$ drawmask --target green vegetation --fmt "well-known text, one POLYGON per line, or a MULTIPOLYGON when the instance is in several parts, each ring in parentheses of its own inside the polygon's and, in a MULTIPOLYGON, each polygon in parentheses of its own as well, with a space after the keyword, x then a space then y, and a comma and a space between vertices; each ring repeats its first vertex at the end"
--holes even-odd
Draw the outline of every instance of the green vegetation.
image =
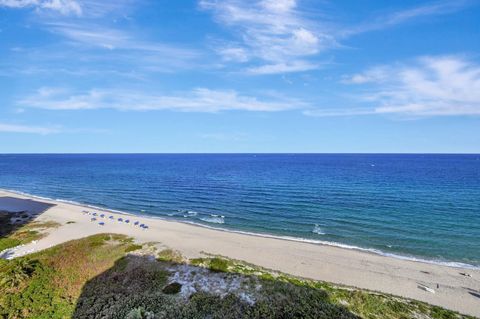
POLYGON ((126 253, 135 251, 141 249, 142 249, 142 245, 134 244, 130 244, 132 245, 127 246, 125 250, 126 253))
POLYGON ((166 294, 176 294, 180 292, 182 287, 182 285, 176 282, 174 282, 164 287, 162 291, 166 294))
POLYGON ((241 274, 250 276, 254 275, 262 280, 264 286, 271 287, 273 293, 279 289, 279 283, 288 283, 298 287, 303 287, 313 289, 318 289, 324 292, 328 295, 328 300, 334 304, 340 305, 344 305, 347 309, 363 318, 429 318, 442 319, 465 318, 474 318, 467 316, 463 316, 455 312, 414 300, 410 300, 385 294, 338 286, 329 283, 299 278, 266 269, 240 261, 223 258, 216 256, 209 258, 204 258, 192 259, 190 262, 194 265, 214 270, 241 274))
POLYGON ((167 249, 160 251, 157 256, 157 260, 160 261, 170 262, 175 263, 183 263, 184 261, 184 259, 182 255, 177 251, 175 251, 171 249, 167 249))
POLYGON ((146 311, 144 308, 140 307, 139 308, 135 308, 130 311, 127 316, 126 319, 151 319, 155 318, 155 317, 154 313, 146 311))
POLYGON ((234 264, 228 261, 230 260, 218 257, 214 257, 212 258, 201 258, 193 259, 189 262, 193 265, 207 268, 215 272, 228 272, 234 264))
POLYGON ((0 318, 218 318, 393 318, 435 318, 440 319, 463 318, 456 313, 423 303, 382 294, 336 286, 326 283, 303 279, 264 269, 242 262, 215 256, 190 260, 189 264, 179 264, 185 260, 178 252, 169 249, 161 251, 156 258, 144 255, 148 248, 134 244, 132 239, 123 235, 101 234, 59 245, 44 251, 10 261, 0 260, 0 318), (208 280, 221 282, 216 287, 232 285, 237 287, 236 291, 225 290, 220 296, 216 289, 207 290, 208 280), (197 277, 198 283, 185 288, 193 293, 186 295, 182 289, 197 277), (140 254, 127 254, 128 252, 141 249, 140 254), (181 277, 186 273, 193 277, 181 277))
POLYGON ((38 240, 45 236, 45 232, 44 231, 50 228, 55 228, 61 225, 55 222, 32 222, 22 226, 14 225, 10 224, 10 220, 11 216, 5 213, 0 212, 0 252, 6 249, 14 247, 20 245, 29 243, 35 240, 38 240), (18 229, 15 227, 19 227, 18 229))
POLYGON ((0 270, 0 318, 63 318, 70 317, 74 310, 76 301, 79 297, 84 284, 95 276, 111 268, 116 260, 123 257, 126 244, 118 241, 118 236, 102 235, 96 235, 82 240, 69 242, 35 254, 4 263, 0 270))

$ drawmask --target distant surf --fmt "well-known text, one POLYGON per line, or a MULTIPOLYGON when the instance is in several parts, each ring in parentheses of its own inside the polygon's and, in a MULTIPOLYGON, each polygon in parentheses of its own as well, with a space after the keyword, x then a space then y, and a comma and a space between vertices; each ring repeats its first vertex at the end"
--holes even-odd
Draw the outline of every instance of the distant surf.
POLYGON ((225 222, 225 217, 223 216, 216 215, 212 214, 212 215, 204 217, 201 217, 200 220, 210 223, 220 224, 224 224, 225 222))
POLYGON ((312 232, 319 235, 325 235, 325 233, 318 224, 315 224, 314 228, 313 228, 312 232))

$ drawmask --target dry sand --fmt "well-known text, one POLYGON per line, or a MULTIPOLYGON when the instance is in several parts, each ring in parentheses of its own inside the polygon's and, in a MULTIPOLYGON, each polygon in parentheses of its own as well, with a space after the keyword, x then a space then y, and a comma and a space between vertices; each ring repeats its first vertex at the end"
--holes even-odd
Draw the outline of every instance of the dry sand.
MULTIPOLYGON (((116 219, 125 215, 103 211, 107 216, 115 216, 115 221, 101 218, 96 222, 90 222, 91 217, 81 212, 85 210, 102 213, 102 211, 57 201, 35 199, 40 202, 55 204, 35 219, 56 221, 63 226, 51 231, 49 235, 37 242, 26 245, 10 252, 14 257, 53 246, 69 240, 76 239, 99 233, 119 233, 133 237, 139 242, 156 242, 179 251, 188 258, 201 256, 205 253, 216 254, 252 263, 256 265, 302 277, 383 292, 427 302, 463 313, 480 317, 480 269, 465 269, 387 257, 366 252, 323 245, 298 242, 215 230, 188 224, 144 217, 128 216, 131 221, 138 221, 149 225, 149 230, 143 230, 130 224, 120 223, 116 219), (419 287, 430 287, 435 292, 429 292, 419 287), (106 226, 99 226, 98 221, 104 221, 106 226), (472 277, 460 274, 467 273, 472 277)), ((33 198, 5 191, 0 191, 0 210, 2 210, 2 197, 12 197, 26 199, 33 198)), ((31 201, 20 202, 14 207, 16 211, 28 210, 33 205, 31 201)), ((11 199, 8 203, 10 211, 12 204, 11 199)))

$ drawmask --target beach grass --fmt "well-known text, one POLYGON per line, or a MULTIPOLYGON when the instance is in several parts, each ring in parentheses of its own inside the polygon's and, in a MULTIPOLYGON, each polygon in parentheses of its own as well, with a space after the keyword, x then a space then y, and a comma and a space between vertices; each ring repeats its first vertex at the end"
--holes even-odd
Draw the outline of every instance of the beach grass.
POLYGON ((22 226, 17 229, 15 225, 11 225, 9 216, 0 214, 0 252, 7 249, 20 245, 26 244, 39 239, 43 238, 46 234, 46 230, 50 228, 55 228, 61 225, 52 221, 40 222, 36 221, 28 223, 22 226))
POLYGON ((183 256, 179 252, 172 249, 164 249, 158 253, 157 258, 158 261, 163 261, 176 263, 180 263, 184 262, 184 260, 183 256))
POLYGON ((155 256, 142 254, 148 251, 146 247, 134 243, 131 237, 112 234, 102 234, 68 242, 31 255, 0 262, 0 318, 202 318, 393 318, 434 318, 438 319, 471 318, 451 311, 419 302, 383 294, 333 285, 328 283, 299 278, 219 256, 212 256, 188 260, 175 250, 169 249, 161 251, 155 256), (193 275, 201 274, 196 291, 187 296, 182 294, 182 286, 189 283, 176 281, 175 275, 185 272, 193 275), (235 286, 237 290, 219 293, 214 289, 207 289, 210 283, 220 282, 220 287, 235 286))

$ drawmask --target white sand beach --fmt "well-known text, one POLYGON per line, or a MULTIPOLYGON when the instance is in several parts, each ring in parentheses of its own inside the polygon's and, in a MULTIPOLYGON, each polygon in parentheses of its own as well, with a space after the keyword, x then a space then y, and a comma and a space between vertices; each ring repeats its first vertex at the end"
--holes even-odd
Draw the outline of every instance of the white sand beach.
POLYGON ((298 276, 382 292, 423 301, 467 314, 480 317, 480 269, 465 269, 382 256, 371 253, 350 249, 228 232, 177 222, 167 221, 159 219, 119 214, 61 202, 34 198, 5 191, 0 191, 0 210, 19 211, 29 210, 37 201, 53 205, 35 218, 41 221, 55 221, 63 225, 55 229, 42 239, 5 253, 3 257, 14 257, 37 251, 71 240, 99 233, 116 233, 128 235, 140 242, 157 242, 161 245, 180 251, 183 255, 189 258, 201 256, 206 253, 224 256, 298 276), (91 222, 92 217, 82 211, 96 212, 107 215, 103 218, 97 217, 97 221, 91 222), (132 224, 136 221, 148 225, 149 229, 142 229, 132 224), (5 200, 6 197, 21 199, 31 199, 34 201, 19 201, 5 200), (117 222, 118 218, 129 219, 131 223, 117 222), (104 222, 105 226, 100 226, 98 222, 104 222), (114 215, 114 220, 107 218, 114 215))

